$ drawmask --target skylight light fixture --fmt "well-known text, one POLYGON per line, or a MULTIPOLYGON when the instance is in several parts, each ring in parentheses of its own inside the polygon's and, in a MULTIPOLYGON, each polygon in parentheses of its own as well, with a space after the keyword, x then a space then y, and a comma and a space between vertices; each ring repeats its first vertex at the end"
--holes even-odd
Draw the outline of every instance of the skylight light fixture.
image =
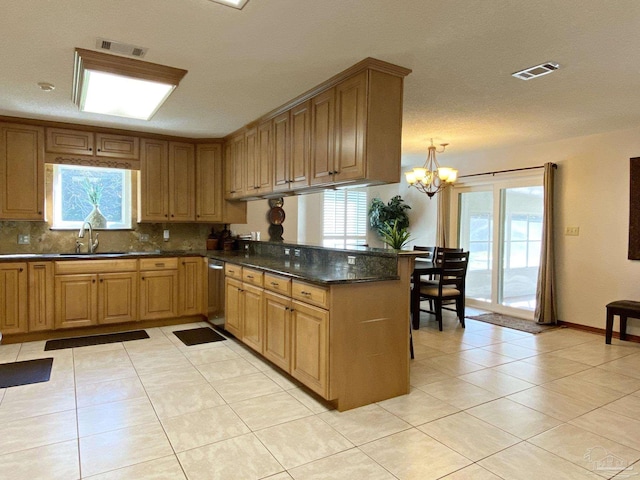
POLYGON ((74 64, 74 80, 72 97, 80 111, 147 120, 151 118, 177 86, 188 71, 128 58, 76 48, 74 64))
POLYGON ((556 70, 560 67, 560 65, 552 62, 548 62, 538 65, 513 73, 512 76, 523 80, 528 80, 542 76, 551 73, 556 70))
POLYGON ((246 4, 249 0, 210 0, 210 1, 241 10, 246 4))

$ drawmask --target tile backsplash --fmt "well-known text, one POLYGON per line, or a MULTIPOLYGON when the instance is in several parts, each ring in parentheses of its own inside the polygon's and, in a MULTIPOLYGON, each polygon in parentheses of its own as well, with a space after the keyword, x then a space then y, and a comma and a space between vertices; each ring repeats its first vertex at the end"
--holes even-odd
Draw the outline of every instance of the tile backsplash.
MULTIPOLYGON (((203 224, 135 224, 132 230, 99 230, 99 252, 143 251, 162 250, 202 250, 206 248, 206 239, 211 230, 211 225, 203 224), (163 238, 163 230, 169 230, 169 240, 165 242, 163 238), (148 235, 148 241, 142 243, 140 235, 148 235)), ((0 221, 0 254, 15 253, 74 253, 78 230, 51 230, 48 222, 0 221), (30 244, 18 244, 19 236, 29 236, 30 244)), ((81 240, 84 244, 83 251, 87 248, 89 233, 85 233, 85 238, 81 240)))

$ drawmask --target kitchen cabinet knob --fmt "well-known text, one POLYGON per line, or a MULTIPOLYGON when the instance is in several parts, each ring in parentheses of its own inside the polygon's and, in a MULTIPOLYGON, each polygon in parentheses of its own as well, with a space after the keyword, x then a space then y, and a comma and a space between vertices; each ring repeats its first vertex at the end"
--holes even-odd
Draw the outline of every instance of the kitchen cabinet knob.
POLYGON ((102 279, 100 279, 100 283, 103 283, 105 281, 102 279))
POLYGON ((102 150, 99 148, 96 150, 99 152, 102 150))
POLYGON ((96 283, 96 280, 94 279, 93 278, 92 283, 96 283))
POLYGON ((20 267, 19 272, 23 272, 23 268, 21 268, 20 267))
POLYGON ((171 214, 172 219, 174 216, 174 214, 171 214))
POLYGON ((88 151, 92 151, 94 149, 90 148, 89 147, 88 151))

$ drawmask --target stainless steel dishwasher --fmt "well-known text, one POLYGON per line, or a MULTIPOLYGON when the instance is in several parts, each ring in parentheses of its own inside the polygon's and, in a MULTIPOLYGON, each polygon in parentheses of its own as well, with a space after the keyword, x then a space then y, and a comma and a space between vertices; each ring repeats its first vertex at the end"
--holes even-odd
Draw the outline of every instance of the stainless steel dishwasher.
POLYGON ((208 321, 216 328, 224 330, 224 305, 225 301, 224 292, 224 262, 210 258, 208 260, 208 321))

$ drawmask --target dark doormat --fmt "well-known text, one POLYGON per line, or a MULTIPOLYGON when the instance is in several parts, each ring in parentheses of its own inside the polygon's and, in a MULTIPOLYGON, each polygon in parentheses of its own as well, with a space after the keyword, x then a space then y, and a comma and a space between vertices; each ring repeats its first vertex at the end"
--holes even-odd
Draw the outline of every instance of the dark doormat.
POLYGON ((53 358, 40 359, 0 364, 0 388, 5 388, 44 382, 49 381, 51 373, 53 358))
POLYGON ((212 329, 207 327, 198 328, 178 331, 173 332, 185 345, 189 346, 227 340, 212 329))
POLYGON ((150 337, 145 330, 138 330, 134 331, 124 332, 118 333, 97 335, 50 340, 46 342, 44 351, 62 349, 96 345, 114 343, 127 341, 145 339, 150 337))
POLYGON ((527 320, 496 313, 487 313, 482 315, 472 316, 465 316, 468 318, 504 327, 518 330, 534 334, 541 333, 564 327, 557 325, 547 325, 539 324, 531 320, 527 320))

